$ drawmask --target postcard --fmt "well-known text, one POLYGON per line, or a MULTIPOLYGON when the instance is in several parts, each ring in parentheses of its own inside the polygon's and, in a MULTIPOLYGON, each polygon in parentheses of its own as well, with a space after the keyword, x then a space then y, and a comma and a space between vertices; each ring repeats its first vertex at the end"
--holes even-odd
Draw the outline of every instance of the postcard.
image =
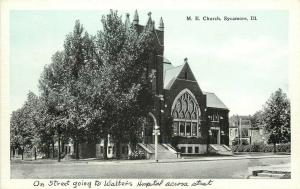
POLYGON ((298 134, 299 94, 298 86, 299 62, 299 1, 242 2, 224 1, 187 2, 181 1, 125 1, 77 1, 73 3, 66 1, 27 1, 2 1, 1 12, 1 188, 126 188, 206 188, 236 187, 297 188, 299 172, 298 134))

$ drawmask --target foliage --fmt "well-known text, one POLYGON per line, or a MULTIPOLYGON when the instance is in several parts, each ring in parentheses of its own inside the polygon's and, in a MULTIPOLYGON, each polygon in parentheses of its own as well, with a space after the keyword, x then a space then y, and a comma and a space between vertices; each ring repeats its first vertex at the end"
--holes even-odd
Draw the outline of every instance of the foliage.
POLYGON ((258 128, 264 125, 263 119, 264 113, 262 110, 260 110, 256 112, 255 113, 253 116, 250 116, 251 126, 251 127, 256 128, 258 128))
POLYGON ((10 123, 10 126, 11 148, 18 149, 20 149, 23 155, 25 148, 31 148, 39 142, 37 137, 35 135, 35 131, 34 133, 36 123, 35 118, 35 110, 37 106, 38 100, 37 96, 32 92, 29 92, 27 96, 27 100, 21 108, 17 110, 12 112, 10 123))
POLYGON ((131 160, 146 159, 146 154, 142 151, 137 150, 133 151, 129 156, 130 161, 131 160))
POLYGON ((232 142, 232 145, 239 145, 239 144, 241 141, 241 145, 248 145, 249 143, 247 139, 242 139, 240 140, 239 138, 235 138, 232 142))
POLYGON ((125 26, 117 12, 112 11, 107 15, 102 17, 103 30, 98 32, 97 36, 92 36, 85 32, 80 22, 76 21, 73 31, 66 36, 63 50, 57 52, 52 56, 51 63, 44 68, 39 81, 40 97, 30 93, 24 107, 12 113, 11 120, 11 145, 16 147, 33 144, 46 153, 58 138, 65 140, 71 138, 77 143, 85 141, 99 141, 100 137, 106 139, 109 133, 115 142, 129 142, 133 144, 139 142, 142 125, 153 101, 150 91, 149 78, 146 68, 153 49, 154 36, 152 31, 153 27, 148 27, 139 34, 134 26, 125 26))
POLYGON ((281 89, 279 89, 274 93, 273 93, 267 102, 264 108, 264 113, 263 118, 265 125, 266 130, 270 133, 269 142, 274 144, 279 143, 283 143, 290 142, 290 133, 291 135, 290 128, 290 103, 285 93, 283 93, 281 89))
MULTIPOLYGON (((261 143, 256 143, 258 144, 248 145, 235 145, 231 147, 234 152, 273 152, 274 150, 274 146, 273 145, 269 145, 261 143)), ((276 147, 276 151, 279 152, 285 152, 290 153, 291 151, 291 147, 290 143, 286 143, 282 144, 277 144, 276 147)))

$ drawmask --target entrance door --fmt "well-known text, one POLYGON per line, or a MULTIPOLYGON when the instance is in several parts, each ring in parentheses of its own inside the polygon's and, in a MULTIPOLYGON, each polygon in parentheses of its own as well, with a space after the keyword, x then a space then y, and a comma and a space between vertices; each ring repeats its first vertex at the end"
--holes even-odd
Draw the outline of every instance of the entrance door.
POLYGON ((147 127, 145 128, 144 137, 144 143, 147 144, 152 144, 154 143, 154 139, 153 139, 154 137, 152 133, 153 133, 153 127, 147 127))
POLYGON ((213 129, 212 131, 211 129, 212 133, 210 140, 210 143, 213 144, 218 144, 218 135, 219 133, 218 132, 220 131, 216 130, 213 129))

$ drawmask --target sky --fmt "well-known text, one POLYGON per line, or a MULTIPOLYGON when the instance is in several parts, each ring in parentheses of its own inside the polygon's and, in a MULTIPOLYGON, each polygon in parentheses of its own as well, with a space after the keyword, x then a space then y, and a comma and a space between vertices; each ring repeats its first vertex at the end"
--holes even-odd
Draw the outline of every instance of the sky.
MULTIPOLYGON (((248 115, 260 110, 271 94, 281 87, 288 95, 288 72, 289 68, 288 45, 288 13, 284 11, 192 11, 171 11, 151 10, 153 19, 158 27, 160 17, 164 19, 165 29, 165 51, 164 56, 171 61, 174 66, 181 65, 186 57, 202 91, 214 92, 230 110, 230 114, 248 115), (257 21, 194 21, 187 21, 186 16, 199 16, 202 20, 203 16, 215 17, 234 16, 244 17, 256 16, 257 21)), ((39 95, 38 81, 45 65, 50 64, 52 55, 58 50, 62 50, 65 36, 73 30, 75 20, 79 19, 88 33, 95 34, 102 29, 101 18, 103 14, 107 14, 109 10, 85 11, 74 10, 70 11, 57 10, 53 11, 10 11, 10 111, 20 108, 25 101, 27 93, 32 91, 39 95)), ((139 10, 140 25, 146 24, 149 10, 139 10)), ((132 21, 135 10, 123 10, 118 12, 125 20, 125 13, 129 13, 132 21)))

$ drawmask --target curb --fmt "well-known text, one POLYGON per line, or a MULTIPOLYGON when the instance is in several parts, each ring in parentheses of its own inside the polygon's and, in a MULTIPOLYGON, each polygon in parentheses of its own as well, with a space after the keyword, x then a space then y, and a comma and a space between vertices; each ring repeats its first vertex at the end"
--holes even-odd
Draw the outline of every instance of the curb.
POLYGON ((129 161, 115 161, 107 162, 103 161, 99 162, 93 161, 88 161, 87 164, 92 164, 90 165, 97 164, 143 164, 154 163, 152 164, 161 163, 178 163, 183 162, 181 163, 188 162, 194 162, 207 161, 211 161, 230 160, 234 160, 253 159, 258 159, 277 158, 283 158, 290 157, 290 155, 278 155, 276 156, 256 156, 248 157, 250 156, 244 157, 239 157, 223 158, 219 158, 197 159, 176 159, 172 160, 168 159, 158 160, 158 162, 155 162, 155 160, 151 160, 129 161))

